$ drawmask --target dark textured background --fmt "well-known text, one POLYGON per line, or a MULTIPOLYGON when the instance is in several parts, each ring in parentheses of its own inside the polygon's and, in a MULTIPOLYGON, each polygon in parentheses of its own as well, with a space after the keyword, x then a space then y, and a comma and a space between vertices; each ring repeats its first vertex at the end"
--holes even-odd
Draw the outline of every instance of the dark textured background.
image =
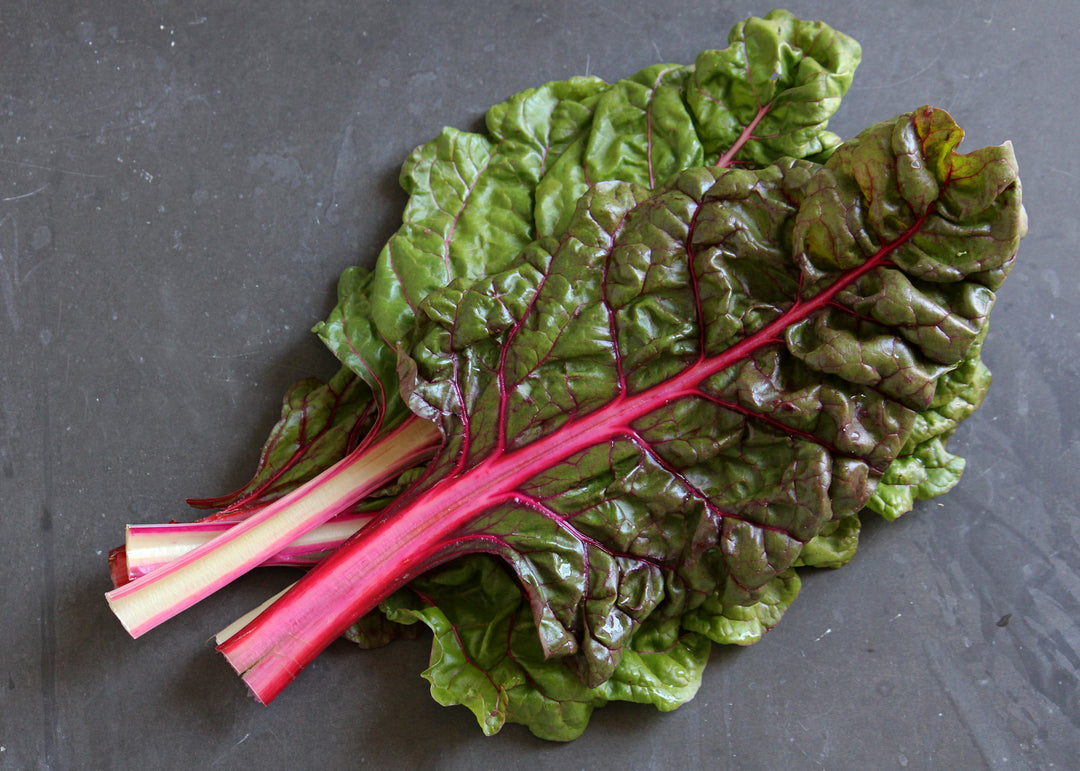
POLYGON ((754 648, 716 650, 697 699, 672 714, 625 704, 600 710, 585 737, 567 746, 539 742, 517 726, 485 739, 465 708, 439 708, 422 681, 427 639, 364 653, 336 644, 269 708, 256 705, 207 639, 289 576, 275 571, 252 577, 137 642, 129 639, 105 607, 106 551, 121 539, 124 523, 187 517, 184 496, 223 493, 246 479, 287 385, 302 376, 331 374, 334 364, 307 329, 330 309, 335 278, 350 262, 370 262, 401 216, 397 170, 406 153, 447 125, 478 129, 484 109, 522 88, 584 72, 615 80, 656 61, 689 62, 702 48, 723 47, 731 24, 771 6, 752 2, 231 2, 6 1, 0 7, 0 691, 0 768, 345 768, 361 765, 477 769, 518 763, 533 768, 1066 768, 1080 746, 1080 494, 1077 223, 1080 3, 987 1, 790 2, 797 15, 823 19, 861 41, 865 60, 833 128, 843 135, 927 102, 948 109, 968 131, 967 148, 1013 140, 1021 166, 1031 230, 1014 273, 1000 295, 984 357, 997 376, 990 398, 951 445, 970 461, 963 484, 892 525, 870 523, 856 561, 839 572, 812 575, 782 624, 754 648))

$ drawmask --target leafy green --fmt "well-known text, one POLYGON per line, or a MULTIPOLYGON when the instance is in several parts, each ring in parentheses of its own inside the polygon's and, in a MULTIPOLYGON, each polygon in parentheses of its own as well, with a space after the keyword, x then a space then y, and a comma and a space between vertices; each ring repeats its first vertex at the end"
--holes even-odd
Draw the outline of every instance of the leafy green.
POLYGON ((618 179, 653 186, 683 169, 708 163, 765 163, 783 155, 801 157, 821 154, 839 141, 825 129, 861 58, 858 44, 818 22, 803 22, 780 10, 764 17, 740 23, 732 30, 728 49, 701 53, 695 66, 655 65, 610 86, 595 78, 575 78, 524 91, 488 111, 486 136, 446 128, 437 139, 411 153, 401 172, 401 184, 410 196, 401 227, 380 254, 370 281, 363 269, 350 269, 342 276, 338 306, 316 330, 339 359, 365 379, 388 411, 397 374, 395 346, 411 330, 417 306, 428 294, 455 279, 487 275, 505 267, 530 241, 553 232, 589 184, 618 179))
MULTIPOLYGON (((839 524, 859 512, 935 400, 939 381, 968 361, 1024 229, 1014 163, 1008 146, 956 155, 961 132, 946 114, 926 109, 871 128, 837 151, 824 166, 788 160, 758 171, 697 168, 680 174, 656 196, 627 183, 594 186, 583 198, 565 234, 533 243, 510 269, 476 281, 458 281, 426 298, 413 359, 417 375, 408 395, 416 413, 442 421, 447 440, 428 478, 456 477, 563 433, 579 436, 592 417, 661 389, 655 403, 609 430, 569 457, 555 459, 465 528, 512 565, 529 596, 546 655, 570 660, 585 682, 599 686, 610 677, 637 625, 649 617, 682 617, 709 599, 719 615, 732 606, 784 607, 776 581, 798 562, 803 546, 825 528, 830 537, 851 534, 839 524)), ((841 561, 834 553, 814 562, 841 561)))
POLYGON ((423 675, 431 683, 433 696, 441 705, 464 704, 473 712, 485 734, 495 734, 506 722, 526 724, 541 739, 572 740, 583 731, 593 710, 613 700, 655 704, 660 709, 673 709, 691 698, 698 689, 710 648, 708 639, 682 630, 672 621, 640 629, 609 681, 591 689, 569 674, 562 662, 546 658, 537 637, 530 609, 516 581, 494 558, 474 557, 414 581, 409 592, 400 592, 385 603, 392 618, 403 623, 422 621, 435 633, 430 665, 423 675))
POLYGON ((409 199, 402 224, 371 270, 350 267, 339 282, 337 306, 316 331, 344 364, 329 395, 344 405, 326 451, 295 429, 328 409, 324 400, 289 399, 256 479, 242 493, 258 498, 271 478, 281 488, 335 462, 361 424, 377 433, 413 412, 441 423, 447 441, 419 483, 391 506, 394 516, 422 503, 425 492, 558 436, 595 436, 573 453, 542 462, 434 550, 439 558, 483 550, 494 555, 467 555, 411 581, 350 633, 367 644, 395 636, 387 621, 426 624, 435 634, 428 680, 439 703, 467 705, 488 734, 517 721, 544 738, 569 739, 581 732, 594 708, 614 699, 649 702, 667 710, 693 697, 711 642, 748 645, 774 626, 799 591, 798 567, 838 567, 854 555, 864 506, 892 519, 956 484, 964 462, 946 450, 946 440, 983 399, 990 376, 978 357, 995 291, 1007 274, 1025 226, 1014 162, 1008 146, 957 155, 961 132, 946 114, 926 109, 872 127, 845 145, 826 128, 860 61, 858 44, 826 26, 779 11, 735 26, 726 49, 701 53, 693 66, 655 65, 613 85, 581 77, 522 92, 488 111, 486 136, 448 129, 409 156, 400 177, 409 199), (586 419, 685 379, 688 372, 703 375, 603 433, 586 419))
POLYGON ((622 181, 595 184, 582 196, 564 231, 529 244, 507 268, 478 278, 459 278, 424 298, 400 362, 402 392, 414 413, 439 423, 445 440, 421 478, 370 524, 220 648, 262 701, 270 700, 317 651, 378 603, 393 621, 421 620, 436 634, 428 677, 437 701, 468 705, 488 733, 509 721, 524 723, 541 737, 567 739, 582 731, 592 709, 613 698, 649 701, 667 710, 693 696, 710 641, 747 644, 775 624, 798 590, 797 566, 841 564, 851 554, 856 518, 906 447, 928 475, 921 484, 936 485, 934 445, 974 406, 982 377, 976 354, 995 298, 1026 228, 1015 162, 1009 145, 958 154, 961 131, 945 112, 924 108, 871 127, 837 149, 825 164, 787 158, 760 169, 694 167, 655 189, 622 181), (490 558, 501 557, 515 581, 490 558))
POLYGON ((506 266, 532 239, 554 233, 592 182, 621 179, 651 186, 686 168, 707 163, 761 165, 783 156, 823 158, 840 140, 826 129, 852 79, 862 54, 857 42, 820 22, 804 21, 780 10, 738 23, 730 32, 728 48, 702 52, 693 66, 655 65, 612 85, 594 77, 577 77, 522 91, 487 111, 485 135, 449 128, 408 156, 399 178, 409 197, 401 227, 380 253, 374 271, 358 265, 346 269, 339 280, 337 305, 315 330, 344 366, 323 388, 310 378, 300 383, 285 397, 281 417, 264 446, 254 479, 233 495, 191 501, 201 508, 228 506, 225 516, 234 516, 279 497, 334 464, 356 445, 364 429, 392 424, 406 412, 397 392, 397 347, 413 323, 415 308, 426 295, 455 278, 480 276, 506 266), (318 426, 334 427, 333 436, 314 441, 318 426))

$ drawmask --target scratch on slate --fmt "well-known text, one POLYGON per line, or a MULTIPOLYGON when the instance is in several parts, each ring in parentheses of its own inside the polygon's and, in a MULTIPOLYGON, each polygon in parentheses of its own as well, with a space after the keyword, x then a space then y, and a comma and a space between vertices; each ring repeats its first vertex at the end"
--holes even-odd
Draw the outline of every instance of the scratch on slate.
POLYGON ((72 176, 98 179, 105 178, 105 175, 100 174, 83 172, 69 169, 60 168, 24 161, 16 161, 0 158, 0 162, 14 166, 29 168, 72 176))
POLYGON ((25 199, 31 197, 40 193, 47 189, 48 185, 47 183, 32 191, 18 195, 3 198, 2 202, 10 202, 25 199))

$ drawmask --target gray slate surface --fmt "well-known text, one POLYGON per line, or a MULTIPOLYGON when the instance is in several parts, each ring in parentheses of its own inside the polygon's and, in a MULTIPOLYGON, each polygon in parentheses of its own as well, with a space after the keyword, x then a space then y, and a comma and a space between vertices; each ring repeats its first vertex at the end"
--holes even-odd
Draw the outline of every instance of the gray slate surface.
POLYGON ((207 638, 288 579, 284 572, 255 575, 137 642, 129 639, 104 605, 106 551, 120 541, 125 522, 186 518, 185 496, 219 494, 244 482, 289 382, 335 368, 308 328, 331 308, 335 277, 349 263, 370 262, 398 221, 404 199, 395 181, 403 156, 447 125, 477 129, 484 109, 522 88, 584 72, 615 80, 656 61, 688 62, 703 48, 723 46, 732 23, 771 7, 751 2, 376 2, 212 3, 43 0, 0 7, 0 669, 0 769, 387 768, 1074 768, 1080 743, 1080 493, 1078 236, 1080 4, 1040 0, 1028 2, 790 2, 793 13, 826 20, 863 43, 864 64, 833 128, 843 135, 927 102, 948 109, 968 131, 968 148, 1012 139, 1020 161, 1032 231, 995 310, 985 359, 997 375, 989 400, 953 442, 970 464, 960 488, 891 525, 869 525, 857 560, 840 572, 813 575, 782 624, 752 649, 716 651, 697 700, 670 715, 631 705, 601 709, 585 737, 568 746, 543 743, 516 726, 485 739, 466 710, 436 706, 419 676, 427 657, 425 639, 363 654, 336 644, 269 709, 253 703, 207 638))

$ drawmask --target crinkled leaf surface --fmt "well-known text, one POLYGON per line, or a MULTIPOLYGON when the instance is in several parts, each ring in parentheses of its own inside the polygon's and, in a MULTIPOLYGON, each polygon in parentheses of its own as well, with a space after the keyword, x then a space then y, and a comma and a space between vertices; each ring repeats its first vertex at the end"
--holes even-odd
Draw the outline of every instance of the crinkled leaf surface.
POLYGON ((695 63, 694 87, 687 92, 688 101, 699 125, 706 126, 701 138, 706 158, 730 156, 737 164, 765 165, 783 157, 823 159, 841 140, 825 128, 852 80, 862 52, 855 41, 820 22, 800 20, 779 9, 761 18, 751 18, 732 28, 727 49, 704 52, 695 63))
MULTIPOLYGON (((702 53, 692 68, 660 64, 610 86, 594 78, 578 78, 523 92, 488 111, 488 136, 446 129, 435 141, 416 150, 405 165, 400 179, 410 197, 403 227, 382 252, 374 274, 357 267, 346 271, 339 285, 339 304, 318 332, 353 373, 343 370, 320 394, 314 383, 301 384, 288 396, 281 420, 267 444, 255 480, 232 497, 207 502, 216 505, 233 501, 233 507, 279 495, 337 460, 349 446, 341 429, 351 419, 354 431, 378 409, 382 422, 391 423, 405 413, 396 391, 396 345, 406 336, 423 299, 456 277, 471 278, 501 271, 530 239, 570 230, 577 199, 593 184, 606 180, 627 180, 651 189, 689 167, 705 163, 749 169, 770 163, 784 156, 824 160, 840 141, 825 128, 849 82, 860 57, 857 44, 822 24, 800 21, 785 12, 774 12, 763 19, 751 19, 733 28, 727 49, 702 53), (313 440, 320 419, 328 425, 340 423, 331 433, 337 438, 313 440), (364 382, 374 390, 374 400, 363 398, 364 382)), ((858 543, 858 518, 852 515, 862 503, 892 519, 910 509, 916 499, 940 494, 957 482, 964 461, 948 453, 944 444, 956 425, 980 403, 989 375, 978 359, 978 344, 969 347, 960 366, 934 359, 937 368, 919 360, 919 378, 931 380, 934 397, 923 409, 911 403, 923 404, 926 393, 899 402, 913 413, 911 432, 893 461, 868 463, 865 458, 831 458, 832 466, 865 464, 864 472, 841 468, 840 473, 865 473, 867 478, 854 484, 855 492, 843 490, 844 484, 830 484, 828 494, 838 493, 840 505, 833 501, 831 517, 808 528, 805 542, 790 538, 790 529, 748 520, 748 528, 731 524, 742 515, 710 509, 712 490, 698 491, 693 486, 695 479, 680 466, 659 464, 664 473, 688 477, 676 494, 706 499, 696 530, 683 532, 682 540, 722 533, 733 553, 757 549, 756 563, 765 565, 772 576, 759 586, 743 586, 728 564, 735 557, 711 555, 697 558, 714 574, 705 583, 714 582, 722 591, 700 589, 685 575, 678 575, 662 588, 669 598, 689 589, 691 599, 679 598, 666 609, 674 617, 673 607, 688 607, 681 619, 684 631, 688 629, 719 642, 745 644, 753 641, 774 624, 798 592, 798 577, 792 569, 781 569, 786 560, 797 566, 835 567, 850 559, 858 543), (776 552, 784 557, 772 564, 776 552)), ((593 632, 583 631, 582 622, 593 623, 599 618, 614 618, 625 597, 597 601, 591 588, 583 593, 587 611, 558 609, 562 615, 544 606, 534 585, 577 565, 574 559, 545 560, 528 557, 514 563, 519 570, 534 571, 533 582, 526 581, 533 612, 549 632, 542 653, 574 651, 571 657, 586 676, 595 679, 614 666, 614 678, 590 689, 579 699, 564 699, 576 705, 550 727, 542 727, 552 712, 553 695, 517 695, 518 707, 507 707, 503 716, 491 717, 475 694, 483 691, 441 685, 460 657, 468 659, 476 677, 497 684, 502 676, 497 662, 489 672, 484 661, 497 661, 477 655, 459 632, 462 622, 453 620, 457 611, 451 597, 436 602, 437 592, 428 596, 422 609, 403 610, 394 616, 402 621, 410 612, 433 628, 437 636, 430 678, 440 701, 468 703, 486 729, 506 719, 531 724, 534 731, 552 738, 567 738, 582 726, 593 706, 611 698, 626 698, 615 691, 600 692, 616 679, 627 657, 625 645, 613 655, 603 652, 607 642, 591 643, 592 651, 578 651, 578 639, 593 632), (572 640, 563 645, 567 629, 572 640)), ((607 477, 593 484, 592 498, 583 493, 581 506, 604 506, 587 502, 629 491, 630 504, 619 505, 617 513, 596 513, 593 518, 621 517, 648 504, 657 491, 627 483, 622 486, 611 484, 616 475, 631 467, 633 457, 663 461, 667 452, 691 469, 704 468, 724 456, 696 458, 710 441, 707 427, 701 427, 701 437, 673 443, 653 440, 644 433, 608 443, 616 452, 607 463, 607 477)), ((688 341, 658 343, 651 335, 672 337, 664 326, 673 322, 671 304, 661 299, 654 303, 639 302, 633 311, 623 311, 624 324, 630 327, 629 313, 653 326, 642 327, 642 340, 628 337, 620 354, 627 363, 624 392, 631 393, 639 384, 631 377, 638 368, 647 371, 659 358, 689 356, 688 341), (671 346, 661 355, 660 349, 656 345, 671 346)), ((478 331, 466 333, 455 327, 457 340, 492 338, 517 325, 529 312, 506 300, 520 285, 513 283, 487 291, 500 304, 506 304, 510 328, 478 320, 478 331)), ((783 268, 763 277, 737 271, 725 292, 742 291, 754 298, 762 287, 776 284, 787 300, 803 298, 808 289, 783 285, 783 268)), ((847 306, 856 339, 880 320, 867 309, 881 298, 906 301, 906 287, 884 287, 876 299, 862 303, 864 307, 847 306)), ((907 180, 910 189, 923 185, 930 192, 902 194, 899 208, 921 206, 939 195, 917 169, 898 164, 893 170, 898 180, 907 180)), ((582 389, 570 381, 590 377, 588 363, 578 371, 572 367, 564 373, 567 383, 558 406, 579 415, 591 408, 588 399, 578 404, 582 389)), ((766 227, 753 217, 758 236, 785 241, 793 214, 772 202, 764 207, 766 220, 776 219, 782 224, 766 227)), ((750 302, 731 311, 746 331, 784 304, 765 292, 761 308, 750 302)), ((832 339, 821 339, 820 331, 801 329, 798 344, 805 344, 810 355, 827 362, 828 347, 850 343, 843 333, 832 339)), ((756 488, 742 477, 755 475, 752 469, 773 462, 772 451, 739 459, 746 466, 729 483, 753 492, 777 480, 761 478, 756 488)), ((631 556, 621 555, 598 568, 599 592, 621 591, 635 582, 621 579, 603 584, 605 571, 622 571, 638 557, 630 550, 631 556)), ((922 317, 895 324, 912 328, 933 326, 935 307, 948 307, 955 297, 940 297, 931 292, 931 301, 921 308, 922 317)), ((856 235, 864 253, 877 242, 889 243, 885 219, 878 220, 856 235)), ((846 172, 856 183, 841 193, 841 198, 856 188, 873 191, 873 181, 860 180, 855 167, 868 160, 850 148, 846 172)), ((868 367, 877 373, 890 353, 861 340, 841 351, 841 357, 865 348, 874 360, 868 367)), ((373 631, 357 627, 364 642, 380 641, 388 636, 385 620, 380 616, 370 619, 373 631)), ((621 619, 632 630, 670 616, 623 613, 621 619)), ((486 623, 489 634, 500 626, 506 609, 494 609, 486 621, 475 615, 471 622, 477 630, 486 623)), ((521 427, 506 419, 503 432, 531 429, 543 435, 550 417, 540 417, 521 427)), ((557 519, 569 516, 561 509, 525 504, 520 499, 517 507, 557 519)), ((802 203, 802 195, 796 184, 778 183, 791 208, 802 203)), ((766 380, 786 388, 789 362, 781 362, 766 380)), ((979 279, 985 287, 993 288, 1004 274, 1000 266, 979 279)), ((524 601, 516 584, 505 596, 506 607, 516 607, 524 601)), ((809 364, 810 369, 821 368, 831 377, 851 378, 860 384, 859 374, 831 372, 820 364, 809 364)), ((884 196, 863 202, 869 210, 885 200, 885 210, 899 203, 884 196)), ((432 410, 423 385, 413 392, 421 401, 420 410, 432 410)), ((801 179, 811 173, 810 167, 794 168, 788 166, 780 177, 793 173, 801 179)), ((805 266, 798 280, 813 288, 814 271, 805 266)), ((696 298, 702 313, 717 299, 705 293, 696 298)), ((883 148, 881 136, 870 140, 871 155, 883 148)), ((670 566, 659 563, 637 573, 663 572, 670 566)), ((700 405, 682 405, 702 422, 700 405)), ((501 546, 512 563, 519 546, 501 546)), ((651 588, 646 579, 633 589, 647 595, 651 588)), ((649 280, 642 281, 642 294, 658 289, 649 280)), ((516 621, 526 631, 532 624, 520 613, 516 621)), ((543 391, 533 390, 525 402, 544 398, 543 391)), ((557 488, 552 500, 564 501, 568 493, 557 488)), ((641 631, 620 638, 635 645, 641 631)), ((551 346, 558 357, 567 354, 564 346, 551 346)), ((520 282, 522 277, 496 277, 497 281, 520 282)), ((702 346, 707 352, 714 341, 703 336, 702 346)), ((958 346, 970 345, 969 336, 960 335, 958 346)), ((680 557, 693 553, 693 545, 681 548, 680 557)), ((625 531, 619 535, 631 546, 635 543, 625 531)), ((915 292, 927 292, 925 281, 915 287, 915 292)), ((969 311, 968 315, 981 323, 984 316, 969 311)), ((759 389, 759 385, 743 383, 739 388, 759 389)), ((458 385, 469 379, 460 373, 456 376, 458 385)), ((764 509, 777 508, 774 502, 764 501, 764 509)), ((565 672, 560 661, 551 672, 565 672)), ((498 369, 490 361, 476 366, 498 369)), ((839 423, 852 417, 829 416, 839 423)), ((899 362, 898 371, 906 370, 908 362, 899 362)), ((796 459, 788 465, 797 467, 804 460, 796 459)), ((577 538, 593 538, 589 530, 577 538)), ((477 436, 490 428, 481 424, 477 436)), ((673 410, 671 420, 683 418, 673 410)), ((454 397, 467 404, 466 395, 454 397)), ((540 294, 540 285, 528 290, 540 294)), ((768 413, 757 421, 773 419, 768 413)), ((607 524, 593 528, 602 533, 607 524)), ((586 688, 575 680, 573 688, 586 688)), ((886 327, 895 321, 886 317, 886 327)), ((504 698, 507 706, 515 699, 504 698)))
POLYGON ((1013 156, 1008 145, 961 155, 954 152, 962 134, 946 113, 925 109, 873 127, 837 151, 825 165, 788 160, 760 170, 702 168, 686 171, 657 193, 626 182, 593 186, 562 236, 537 242, 508 271, 431 294, 423 307, 422 337, 405 367, 413 409, 443 422, 447 440, 427 481, 414 495, 484 479, 484 493, 454 511, 469 513, 447 551, 489 551, 505 557, 524 586, 546 656, 567 659, 588 686, 610 679, 638 627, 706 607, 759 604, 798 560, 804 545, 833 523, 855 516, 914 432, 919 413, 932 407, 940 380, 966 362, 1026 228, 1013 156))
MULTIPOLYGON (((698 606, 684 615, 681 621, 682 628, 700 633, 715 642, 723 644, 748 645, 759 641, 766 631, 774 627, 798 594, 801 584, 797 571, 791 568, 774 577, 757 593, 758 599, 750 604, 724 602, 719 595, 710 595, 698 606)), ((829 523, 825 526, 858 520, 855 516, 829 523)))
POLYGON ((961 365, 940 378, 931 406, 917 415, 913 430, 901 455, 889 468, 866 506, 891 520, 911 510, 916 500, 933 498, 946 492, 958 483, 965 464, 963 459, 948 452, 945 444, 960 422, 970 416, 980 405, 990 385, 990 372, 980 360, 981 338, 971 348, 961 365))
POLYGON ((707 162, 764 164, 782 155, 797 157, 817 155, 837 144, 825 127, 850 83, 861 53, 856 43, 819 22, 803 22, 780 10, 739 24, 731 33, 729 49, 703 53, 695 66, 656 65, 611 86, 596 78, 574 78, 521 92, 487 112, 487 136, 447 128, 436 140, 415 150, 402 169, 401 184, 410 195, 402 228, 391 238, 377 260, 372 280, 348 270, 342 278, 338 306, 316 330, 338 357, 367 381, 380 401, 391 401, 396 380, 394 346, 410 331, 418 304, 430 293, 456 278, 481 276, 503 269, 534 238, 548 234, 565 218, 588 185, 607 180, 631 181, 653 186, 678 171, 707 162))
POLYGON ((651 188, 686 168, 705 164, 762 166, 783 157, 823 159, 840 140, 826 128, 858 66, 862 52, 856 42, 820 22, 800 20, 782 10, 738 23, 730 32, 728 48, 701 52, 693 66, 654 65, 606 90, 600 98, 589 130, 556 161, 537 189, 537 236, 550 235, 569 220, 578 197, 592 184, 609 179, 636 182, 651 188))
MULTIPOLYGON (((338 284, 338 304, 316 331, 340 360, 371 388, 371 404, 360 399, 351 385, 349 407, 355 411, 378 409, 378 425, 391 425, 406 412, 397 394, 395 347, 413 322, 416 305, 429 293, 458 277, 475 277, 504 268, 535 236, 550 234, 570 213, 589 183, 617 179, 652 185, 679 171, 706 162, 761 164, 783 155, 806 157, 824 155, 838 140, 825 129, 861 58, 858 43, 819 22, 802 21, 781 10, 742 22, 731 31, 728 49, 702 52, 694 66, 657 65, 610 85, 596 78, 578 77, 521 92, 487 111, 487 135, 448 129, 409 155, 399 178, 409 197, 402 226, 381 252, 374 273, 359 265, 345 270, 338 284)), ((263 503, 286 492, 343 457, 346 446, 293 441, 287 433, 307 432, 317 420, 345 421, 349 415, 322 395, 297 403, 298 391, 311 392, 312 384, 303 381, 286 398, 285 410, 267 442, 253 481, 232 495, 193 501, 201 507, 263 503)), ((343 388, 337 378, 325 387, 331 396, 343 388)))
POLYGON ((615 700, 649 703, 668 711, 689 700, 697 691, 711 645, 705 637, 680 629, 677 621, 650 625, 638 632, 608 682, 588 688, 558 660, 546 658, 537 638, 530 610, 516 581, 496 560, 477 555, 418 580, 384 604, 393 618, 404 623, 423 621, 435 634, 430 664, 424 675, 430 682, 433 697, 442 705, 463 704, 473 712, 485 733, 494 734, 507 722, 524 724, 543 739, 570 740, 582 733, 594 708, 615 700))
POLYGON ((532 239, 532 193, 544 171, 544 164, 587 123, 596 95, 607 86, 596 78, 576 78, 521 92, 488 112, 488 136, 446 128, 434 141, 415 149, 404 165, 399 179, 410 196, 400 229, 380 252, 370 284, 358 268, 344 272, 339 291, 339 305, 316 330, 338 358, 369 382, 384 405, 396 398, 395 345, 413 324, 415 306, 429 293, 459 276, 477 276, 502 267, 532 239))

